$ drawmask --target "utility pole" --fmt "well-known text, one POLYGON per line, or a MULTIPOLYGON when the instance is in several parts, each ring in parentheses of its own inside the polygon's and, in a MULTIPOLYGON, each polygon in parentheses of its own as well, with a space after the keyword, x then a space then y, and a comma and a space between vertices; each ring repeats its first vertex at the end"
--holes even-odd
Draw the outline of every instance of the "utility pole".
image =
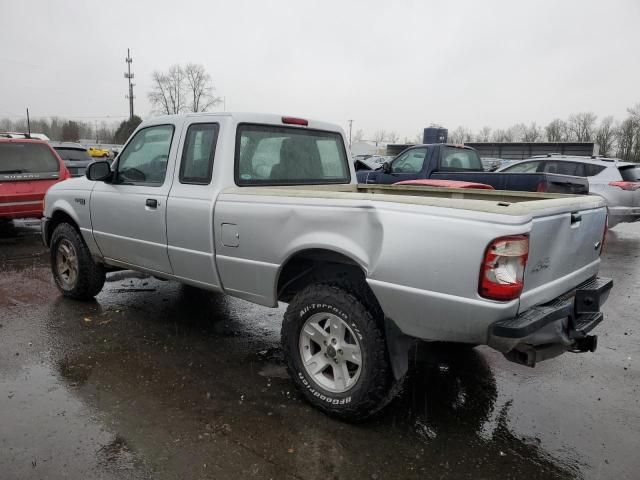
POLYGON ((352 126, 353 120, 349 119, 351 120, 348 120, 349 124, 349 148, 351 148, 352 142, 352 126))
POLYGON ((97 120, 94 120, 95 124, 95 130, 96 140, 96 144, 99 144, 98 129, 97 120))
POLYGON ((130 56, 130 51, 131 50, 127 49, 127 57, 125 60, 127 64, 127 72, 124 73, 124 77, 128 79, 129 94, 124 97, 129 99, 130 120, 133 118, 134 114, 133 99, 134 101, 133 88, 135 84, 131 83, 134 75, 131 71, 131 64, 133 60, 130 56))
POLYGON ((31 138, 31 134, 30 123, 29 109, 27 108, 26 107, 27 120, 28 132, 27 137, 30 138, 31 138))

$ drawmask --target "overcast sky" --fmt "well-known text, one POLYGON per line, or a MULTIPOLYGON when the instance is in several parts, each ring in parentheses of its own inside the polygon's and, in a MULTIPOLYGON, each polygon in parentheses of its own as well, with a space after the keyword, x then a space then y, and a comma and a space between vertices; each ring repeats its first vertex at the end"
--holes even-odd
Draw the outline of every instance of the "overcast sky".
POLYGON ((147 95, 152 71, 166 69, 173 63, 201 62, 213 77, 218 94, 225 97, 227 110, 284 113, 335 122, 345 126, 349 118, 370 136, 380 127, 411 138, 434 121, 450 128, 461 125, 477 130, 486 125, 501 129, 517 122, 545 124, 552 119, 583 110, 623 118, 627 108, 640 102, 640 0, 525 1, 344 1, 170 1, 150 0, 108 1, 0 0, 0 117, 21 115, 27 105, 34 116, 56 115, 86 119, 120 120, 128 115, 127 84, 123 76, 127 48, 131 48, 135 77, 136 113, 145 118, 151 115, 147 95))

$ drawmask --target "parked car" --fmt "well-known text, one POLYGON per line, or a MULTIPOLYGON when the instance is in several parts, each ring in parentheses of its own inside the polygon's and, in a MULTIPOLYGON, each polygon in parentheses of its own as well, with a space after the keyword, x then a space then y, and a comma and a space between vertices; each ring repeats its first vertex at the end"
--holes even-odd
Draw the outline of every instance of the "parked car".
POLYGON ((588 180, 590 194, 604 198, 607 204, 609 216, 608 220, 610 229, 621 222, 635 222, 640 220, 640 165, 608 158, 552 155, 541 157, 534 157, 500 169, 501 172, 542 172, 564 174, 584 177, 588 180))
POLYGON ((389 402, 407 370, 409 349, 414 340, 489 344, 513 361, 529 365, 564 353, 594 351, 597 339, 589 333, 603 318, 600 308, 608 294, 612 281, 597 277, 606 219, 605 201, 597 197, 384 185, 358 185, 342 128, 328 123, 275 115, 218 113, 165 116, 142 122, 114 163, 99 160, 88 167, 86 177, 72 179, 48 190, 42 238, 50 250, 53 279, 64 296, 87 300, 101 292, 108 269, 132 269, 240 298, 269 307, 289 303, 282 325, 283 351, 291 378, 308 401, 328 414, 354 421, 372 414, 389 402))
POLYGON ((18 218, 42 218, 44 196, 49 187, 71 177, 63 162, 46 141, 33 139, 18 139, 0 138, 0 219, 7 220, 18 218))
POLYGON ((108 149, 103 149, 95 147, 88 147, 87 151, 91 157, 104 158, 105 158, 109 157, 110 153, 108 149))
POLYGON ((498 190, 507 190, 578 194, 587 194, 589 190, 589 183, 581 177, 548 173, 539 173, 485 172, 477 151, 470 147, 447 144, 430 144, 414 146, 406 149, 390 162, 385 162, 380 169, 373 171, 357 171, 358 182, 365 184, 392 184, 408 180, 435 179, 465 181, 487 184, 498 190))
POLYGON ((50 140, 48 136, 44 134, 38 133, 14 132, 0 132, 0 137, 3 138, 26 139, 36 139, 48 141, 50 140))
POLYGON ((70 173, 72 177, 84 175, 87 166, 95 160, 89 155, 89 154, 86 148, 80 144, 71 142, 57 142, 51 141, 50 144, 62 159, 70 173))

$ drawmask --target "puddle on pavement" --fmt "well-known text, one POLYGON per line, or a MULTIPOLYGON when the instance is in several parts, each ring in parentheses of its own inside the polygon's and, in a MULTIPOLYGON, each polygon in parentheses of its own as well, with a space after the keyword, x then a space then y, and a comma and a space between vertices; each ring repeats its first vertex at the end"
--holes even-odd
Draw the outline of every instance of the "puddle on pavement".
MULTIPOLYGON (((113 447, 123 442, 119 436, 99 420, 87 405, 57 380, 57 375, 47 363, 26 365, 14 378, 6 375, 0 376, 0 417, 1 421, 0 438, 0 463, 4 478, 123 478, 141 466, 131 450, 113 447)), ((145 478, 138 472, 137 478, 145 478)))
MULTIPOLYGON (((382 413, 368 422, 353 425, 335 421, 314 410, 298 396, 286 372, 279 343, 279 331, 283 307, 273 310, 131 272, 113 272, 96 302, 80 303, 57 297, 26 296, 25 304, 10 305, 12 327, 26 318, 43 337, 41 350, 50 352, 43 363, 29 363, 22 369, 0 367, 0 420, 12 428, 10 436, 0 429, 1 460, 8 458, 24 479, 41 472, 31 465, 32 459, 46 473, 62 467, 66 458, 70 478, 91 478, 93 473, 144 479, 149 467, 155 478, 214 478, 245 477, 268 478, 508 478, 606 478, 612 466, 593 459, 580 447, 594 443, 576 436, 577 426, 559 423, 558 412, 571 411, 577 399, 559 393, 562 377, 549 386, 544 383, 552 371, 565 369, 570 382, 581 366, 572 358, 527 372, 504 363, 499 355, 486 350, 432 345, 414 351, 410 378, 400 396, 382 413), (546 394, 556 403, 547 413, 546 394), (35 312, 29 304, 35 302, 43 304, 35 312)), ((14 292, 34 282, 24 271, 13 270, 3 289, 14 292)), ((584 381, 575 385, 583 395, 591 395, 595 389, 584 381)), ((49 291, 46 283, 38 283, 32 290, 49 291)), ((618 470, 623 473, 635 471, 629 465, 618 470)))

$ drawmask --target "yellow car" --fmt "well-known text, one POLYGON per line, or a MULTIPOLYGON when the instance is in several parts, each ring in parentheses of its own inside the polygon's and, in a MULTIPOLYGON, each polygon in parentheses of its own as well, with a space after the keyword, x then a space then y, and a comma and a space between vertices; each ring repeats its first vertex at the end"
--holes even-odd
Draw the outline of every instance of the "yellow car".
POLYGON ((95 157, 106 158, 109 156, 109 151, 106 149, 102 149, 94 147, 89 147, 87 150, 91 157, 95 157))

